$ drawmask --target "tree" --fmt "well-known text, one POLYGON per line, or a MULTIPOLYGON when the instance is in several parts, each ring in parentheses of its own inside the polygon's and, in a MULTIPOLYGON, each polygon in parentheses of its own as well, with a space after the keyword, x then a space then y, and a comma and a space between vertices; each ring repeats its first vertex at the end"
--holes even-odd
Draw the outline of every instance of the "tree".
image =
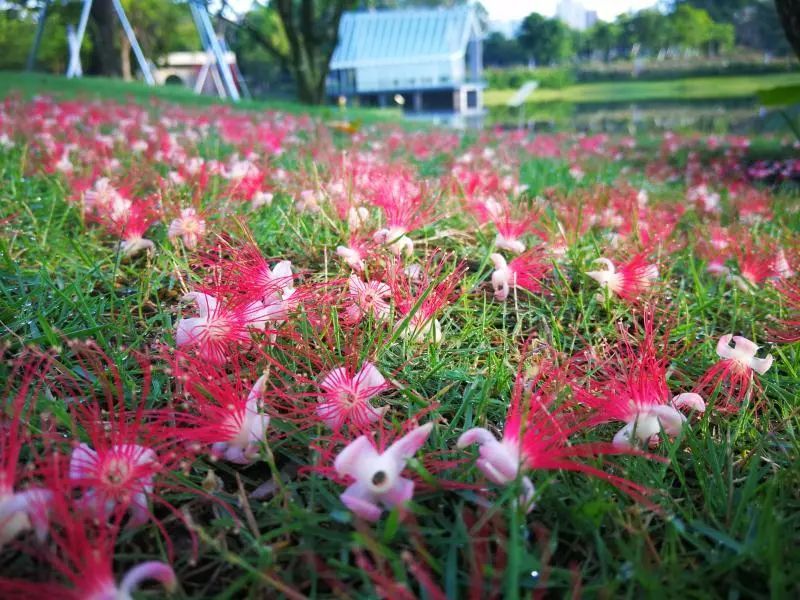
POLYGON ((719 54, 728 50, 734 46, 735 40, 735 29, 733 25, 729 23, 713 23, 711 30, 711 34, 707 44, 707 53, 710 55, 715 54, 719 54))
POLYGON ((562 62, 571 56, 573 51, 571 34, 569 28, 558 19, 548 19, 537 13, 532 13, 522 21, 518 38, 520 44, 524 51, 535 60, 537 64, 546 65, 562 62))
POLYGON ((776 8, 786 35, 786 37, 797 55, 800 59, 800 0, 775 0, 776 8))
POLYGON ((735 23, 742 11, 760 0, 674 0, 674 8, 676 9, 683 5, 702 10, 706 12, 713 21, 720 23, 735 23))
POLYGON ((92 41, 93 50, 88 71, 89 73, 110 76, 117 76, 121 73, 120 55, 117 49, 116 33, 118 28, 117 17, 111 0, 93 0, 87 31, 92 41))
POLYGON ((632 15, 628 22, 627 27, 631 41, 654 54, 658 53, 669 46, 671 36, 672 22, 666 15, 655 9, 644 9, 632 15))
POLYGON ((694 8, 687 4, 680 4, 671 16, 676 44, 686 50, 697 50, 704 47, 712 40, 713 34, 714 22, 705 10, 694 8))
MULTIPOLYGON (((170 52, 185 50, 197 50, 201 46, 198 34, 189 9, 186 5, 167 0, 123 0, 123 6, 145 56, 150 60, 156 60, 170 52)), ((119 40, 121 71, 126 80, 132 79, 131 58, 131 49, 127 37, 120 33, 119 40)), ((116 20, 114 26, 119 29, 120 25, 116 20)))
MULTIPOLYGON (((35 12, 26 11, 24 6, 9 4, 0 9, 0 70, 19 70, 25 68, 28 55, 33 43, 37 24, 34 17, 35 12)), ((47 20, 36 60, 37 66, 50 72, 62 72, 66 69, 67 51, 66 37, 64 33, 66 27, 63 11, 59 5, 58 10, 54 10, 47 20)), ((91 51, 87 46, 83 52, 91 51)))
MULTIPOLYGON (((780 20, 775 5, 781 3, 775 0, 673 0, 672 4, 674 8, 685 5, 705 10, 716 23, 723 24, 733 24, 735 31, 735 43, 773 54, 786 54, 789 50, 789 46, 783 36, 776 36, 775 31, 780 28, 780 20)), ((793 8, 789 2, 790 14, 797 15, 797 3, 793 8)))
POLYGON ((325 85, 331 57, 338 40, 338 29, 342 14, 346 9, 353 8, 358 4, 358 0, 271 0, 265 5, 260 5, 240 21, 227 17, 225 11, 230 9, 227 0, 222 0, 219 17, 234 26, 244 28, 255 42, 267 51, 291 72, 296 85, 298 100, 311 104, 321 104, 325 96, 325 85), (271 36, 248 17, 255 11, 274 11, 279 20, 288 45, 286 49, 278 47, 271 36))
POLYGON ((253 93, 257 94, 261 92, 272 91, 290 77, 288 63, 281 57, 288 56, 289 46, 278 15, 275 11, 261 9, 253 11, 247 15, 247 25, 257 31, 268 39, 272 47, 277 50, 280 57, 269 51, 261 44, 243 27, 232 27, 228 39, 232 49, 236 54, 238 63, 241 69, 251 79, 248 83, 253 93))
POLYGON ((525 63, 525 52, 516 39, 509 39, 499 32, 492 32, 484 42, 483 51, 483 55, 484 63, 488 66, 507 66, 525 63))
POLYGON ((609 61, 614 51, 617 47, 620 36, 620 28, 614 23, 610 23, 602 21, 598 21, 595 25, 593 25, 587 33, 589 47, 595 52, 599 52, 605 62, 609 61))

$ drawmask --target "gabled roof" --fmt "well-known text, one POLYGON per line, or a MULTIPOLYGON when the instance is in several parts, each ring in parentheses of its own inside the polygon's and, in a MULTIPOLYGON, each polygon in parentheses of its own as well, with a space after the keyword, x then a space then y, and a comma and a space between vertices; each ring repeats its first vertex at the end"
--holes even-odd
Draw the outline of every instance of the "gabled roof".
POLYGON ((354 11, 345 13, 341 19, 339 29, 339 42, 333 54, 330 66, 331 70, 432 61, 447 60, 464 55, 468 41, 473 34, 480 35, 480 30, 474 9, 469 5, 451 8, 395 10, 354 11))

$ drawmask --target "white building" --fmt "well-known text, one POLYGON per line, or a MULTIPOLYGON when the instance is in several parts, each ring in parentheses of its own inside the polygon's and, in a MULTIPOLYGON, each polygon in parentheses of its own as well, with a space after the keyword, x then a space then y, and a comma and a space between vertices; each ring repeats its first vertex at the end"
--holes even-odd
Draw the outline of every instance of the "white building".
POLYGON ((475 10, 470 5, 453 8, 359 11, 345 13, 340 22, 339 41, 331 60, 327 89, 329 96, 356 99, 361 106, 385 106, 401 104, 406 111, 421 113, 456 113, 466 116, 483 114, 482 47, 482 32, 475 10))
POLYGON ((573 29, 582 31, 592 26, 597 20, 597 15, 596 11, 587 11, 580 3, 575 0, 560 0, 557 6, 556 14, 557 18, 573 29))
MULTIPOLYGON (((177 84, 196 89, 197 93, 215 93, 221 84, 215 80, 219 77, 214 66, 214 57, 209 53, 198 51, 194 52, 176 52, 168 53, 164 58, 163 63, 153 70, 153 74, 156 84, 161 85, 168 84, 177 84), (198 78, 202 79, 198 87, 198 78)), ((224 59, 232 70, 235 85, 240 86, 236 55, 228 49, 223 55, 224 59)))

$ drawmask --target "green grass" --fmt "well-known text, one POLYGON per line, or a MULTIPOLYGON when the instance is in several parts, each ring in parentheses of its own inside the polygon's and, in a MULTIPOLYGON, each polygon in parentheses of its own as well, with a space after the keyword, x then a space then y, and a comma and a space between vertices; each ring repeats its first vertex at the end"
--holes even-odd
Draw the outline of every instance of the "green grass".
MULTIPOLYGON (((662 81, 630 82, 604 82, 573 85, 560 90, 548 89, 535 90, 529 98, 528 103, 552 102, 587 103, 624 103, 657 100, 681 101, 686 100, 755 98, 756 91, 781 85, 800 84, 800 73, 788 73, 753 76, 742 76, 691 78, 662 81)), ((498 90, 490 89, 485 92, 484 99, 487 106, 503 106, 516 91, 509 89, 498 90)))
MULTIPOLYGON (((151 86, 138 82, 124 82, 118 79, 95 77, 86 77, 79 79, 70 79, 57 75, 0 71, 0 98, 13 93, 29 98, 37 94, 54 94, 61 98, 81 98, 127 100, 145 103, 155 100, 199 107, 231 104, 215 96, 195 94, 191 89, 181 86, 151 86)), ((244 99, 234 106, 240 109, 254 111, 279 110, 290 113, 310 114, 326 119, 343 119, 356 120, 367 123, 394 121, 400 118, 400 111, 389 109, 381 110, 348 107, 344 112, 330 105, 316 107, 304 105, 290 100, 271 100, 265 101, 244 99)))
MULTIPOLYGON (((213 468, 225 485, 217 495, 237 508, 244 523, 237 527, 225 514, 192 504, 201 550, 194 560, 179 527, 169 523, 179 549, 174 566, 180 582, 175 598, 278 598, 292 588, 309 597, 331 597, 330 584, 311 560, 319 557, 352 598, 378 598, 374 585, 354 563, 357 550, 386 561, 388 574, 428 599, 404 564, 403 552, 412 552, 450 598, 469 597, 473 567, 506 598, 527 597, 547 579, 547 597, 569 597, 579 579, 586 598, 796 598, 800 593, 800 344, 766 347, 776 357, 774 368, 763 377, 769 407, 760 415, 749 409, 728 417, 708 414, 654 451, 671 459, 669 465, 633 457, 621 458, 617 472, 658 491, 659 514, 644 509, 604 483, 575 474, 533 472, 538 507, 528 516, 515 508, 516 489, 492 487, 491 502, 483 509, 474 490, 435 489, 414 496, 415 523, 388 512, 376 525, 357 524, 338 499, 343 488, 318 475, 299 475, 296 469, 314 459, 307 448, 322 426, 299 431, 275 418, 270 427, 290 434, 272 441, 262 461, 246 468, 200 459, 184 475, 188 486, 198 486, 213 468), (469 556, 479 537, 486 537, 506 555, 505 566, 488 559, 475 567, 469 556), (247 500, 237 496, 237 479, 248 492, 272 477, 279 485, 267 500, 247 500), (467 513, 474 513, 482 528, 468 523, 467 513)), ((29 170, 32 158, 27 144, 0 151, 0 330, 13 352, 26 343, 62 347, 64 338, 94 339, 113 356, 131 391, 141 384, 140 371, 126 348, 151 349, 156 342, 172 343, 183 285, 197 276, 185 251, 167 241, 165 224, 155 225, 148 236, 157 243, 156 254, 126 262, 115 252, 115 241, 83 219, 62 177, 29 170)), ((434 401, 437 425, 424 451, 452 451, 459 433, 472 426, 502 426, 522 343, 533 334, 566 355, 591 343, 615 339, 617 322, 631 318, 627 305, 595 299, 596 285, 582 274, 607 243, 596 230, 575 242, 546 296, 521 293, 503 304, 493 300, 488 285, 493 234, 478 229, 452 198, 443 197, 447 218, 413 233, 419 258, 434 247, 449 250, 470 265, 462 297, 441 316, 446 340, 439 346, 398 342, 377 348, 377 365, 404 385, 385 396, 392 419, 403 421, 434 401)), ((720 334, 735 330, 760 341, 775 304, 769 285, 750 295, 708 275, 689 245, 662 255, 661 279, 671 284, 667 302, 676 314, 674 339, 693 342, 675 360, 673 387, 685 387, 716 359, 713 347, 720 334)), ((273 205, 254 213, 235 207, 233 214, 246 222, 264 254, 292 260, 310 283, 324 280, 323 273, 348 277, 332 256, 345 228, 329 216, 294 211, 295 190, 280 188, 273 205)), ((623 180, 648 189, 654 202, 681 202, 683 184, 647 182, 643 169, 655 159, 656 147, 647 155, 588 160, 586 178, 578 184, 569 174, 569 161, 527 157, 522 149, 512 147, 509 161, 533 197, 554 189, 567 195, 602 194, 623 180)), ((789 240, 800 231, 797 190, 789 187, 773 190, 774 221, 752 228, 759 240, 775 234, 789 240)), ((118 568, 166 555, 154 526, 125 537, 116 560, 118 568)), ((325 174, 330 165, 315 162, 308 149, 320 143, 314 132, 300 132, 300 143, 270 162, 271 167, 325 174)), ((67 83, 64 93, 147 101, 150 89, 86 79, 67 83)), ((241 228, 220 207, 232 208, 216 185, 200 198, 212 232, 242 240, 241 228)), ((0 552, 0 575, 37 574, 37 567, 8 546, 0 552)), ((442 474, 440 478, 486 484, 471 461, 442 474)), ((172 384, 168 373, 155 371, 150 401, 165 404, 172 384)), ((431 177, 447 172, 449 155, 412 163, 431 177)), ((15 76, 26 95, 62 82, 47 78, 15 76)), ((231 152, 213 134, 202 147, 205 159, 225 159, 231 152)), ((609 440, 618 427, 612 424, 580 436, 588 440, 609 440)), ((689 210, 678 229, 693 240, 697 216, 689 210)), ((372 322, 364 333, 367 342, 393 336, 372 322)), ((45 409, 68 420, 64 407, 50 397, 45 409)), ((192 108, 208 101, 169 90, 192 108)), ((367 128, 369 140, 383 140, 383 130, 367 128)), ((147 171, 136 182, 145 190, 154 172, 147 171)), ((412 461, 410 471, 427 478, 419 462, 412 461)), ((336 137, 336 152, 334 156, 350 142, 336 137)), ((449 152, 464 152, 467 140, 449 152)), ((141 597, 163 597, 158 590, 141 597)))

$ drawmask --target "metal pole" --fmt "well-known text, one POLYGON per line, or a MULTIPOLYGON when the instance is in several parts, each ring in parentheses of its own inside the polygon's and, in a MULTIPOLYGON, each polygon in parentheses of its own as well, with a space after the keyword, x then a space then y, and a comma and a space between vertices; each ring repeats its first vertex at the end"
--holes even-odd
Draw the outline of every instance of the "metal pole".
POLYGON ((120 0, 112 0, 115 9, 121 24, 129 41, 145 80, 149 86, 153 86, 155 82, 149 66, 139 45, 134 31, 129 22, 122 6, 120 0))
POLYGON ((30 72, 34 70, 36 63, 36 59, 41 43, 48 8, 52 0, 45 0, 41 8, 39 13, 34 41, 28 56, 26 66, 26 70, 30 72))
POLYGON ((83 0, 83 6, 77 31, 74 36, 74 43, 71 47, 71 53, 70 60, 66 75, 68 78, 77 77, 82 75, 82 70, 80 62, 80 49, 88 22, 90 11, 92 6, 93 0, 83 0))
POLYGON ((196 6, 196 14, 199 18, 200 24, 206 35, 211 49, 216 58, 218 70, 220 74, 229 97, 235 101, 239 101, 240 97, 238 90, 232 76, 230 68, 226 61, 215 32, 212 25, 205 5, 198 4, 197 0, 192 0, 192 5, 196 6))
MULTIPOLYGON (((248 87, 247 83, 238 66, 238 63, 234 62, 232 69, 236 76, 239 84, 242 90, 243 96, 247 99, 252 99, 252 96, 248 87)), ((229 47, 226 40, 223 37, 220 41, 224 52, 229 52, 229 47)))

